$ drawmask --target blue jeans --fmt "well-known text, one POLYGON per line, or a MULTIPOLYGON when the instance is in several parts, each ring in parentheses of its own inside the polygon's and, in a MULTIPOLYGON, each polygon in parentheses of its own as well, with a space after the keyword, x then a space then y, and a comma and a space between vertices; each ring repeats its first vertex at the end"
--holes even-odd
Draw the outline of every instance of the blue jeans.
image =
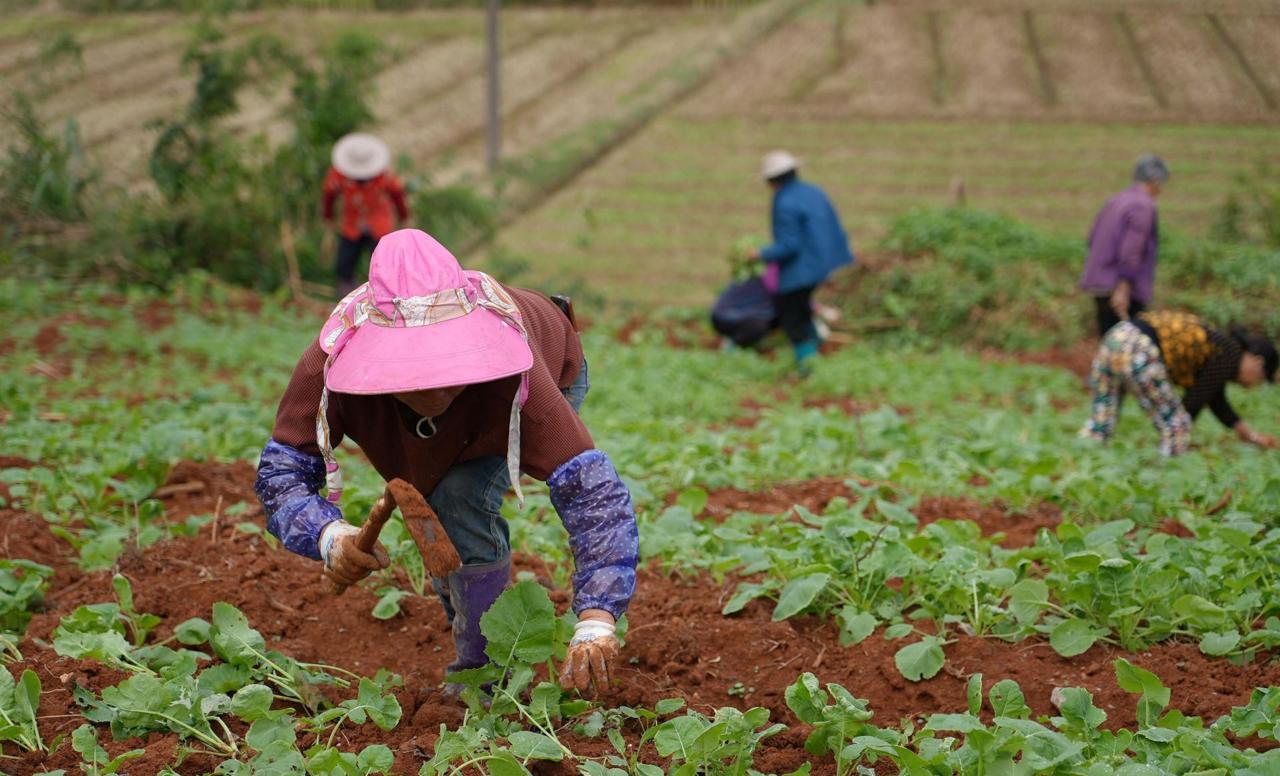
MULTIPOLYGON (((501 506, 510 484, 505 456, 486 456, 456 464, 449 469, 427 500, 438 515, 447 534, 457 550, 464 565, 490 563, 506 557, 510 554, 509 525, 501 513, 501 506)), ((589 389, 588 369, 585 357, 580 371, 573 384, 562 392, 575 412, 579 411, 589 389)))

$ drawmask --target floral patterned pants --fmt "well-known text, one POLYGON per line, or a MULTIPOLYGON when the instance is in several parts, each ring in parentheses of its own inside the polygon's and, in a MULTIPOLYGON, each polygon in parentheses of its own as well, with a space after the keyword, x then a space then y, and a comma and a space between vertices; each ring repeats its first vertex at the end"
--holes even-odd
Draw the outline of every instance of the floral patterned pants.
POLYGON ((1113 435, 1125 393, 1132 391, 1160 434, 1160 452, 1165 455, 1175 455, 1185 452, 1189 445, 1192 420, 1174 389, 1156 343, 1136 326, 1126 321, 1116 325, 1105 335, 1093 362, 1089 382, 1092 393, 1091 415, 1079 432, 1081 437, 1107 442, 1113 435))

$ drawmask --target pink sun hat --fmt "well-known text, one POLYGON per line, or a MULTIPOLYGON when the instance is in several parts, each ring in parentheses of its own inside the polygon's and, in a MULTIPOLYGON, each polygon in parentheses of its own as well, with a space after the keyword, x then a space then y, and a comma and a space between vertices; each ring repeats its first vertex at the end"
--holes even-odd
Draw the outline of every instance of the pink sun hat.
POLYGON ((418 229, 401 229, 381 238, 371 258, 369 280, 340 302, 321 331, 321 346, 330 356, 324 384, 329 391, 350 394, 384 394, 482 383, 526 373, 534 362, 518 308, 508 292, 485 273, 463 271, 455 257, 432 237, 418 229))

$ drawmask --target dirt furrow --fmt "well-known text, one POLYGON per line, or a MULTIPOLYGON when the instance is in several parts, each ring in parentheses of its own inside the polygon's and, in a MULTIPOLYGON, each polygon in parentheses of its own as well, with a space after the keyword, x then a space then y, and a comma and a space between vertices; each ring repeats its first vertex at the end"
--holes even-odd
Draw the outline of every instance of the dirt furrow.
MULTIPOLYGON (((621 121, 633 110, 646 103, 663 98, 664 94, 677 86, 674 79, 662 77, 671 68, 683 67, 710 34, 705 25, 689 23, 667 33, 649 30, 594 66, 578 81, 560 84, 530 109, 510 117, 505 125, 501 148, 506 158, 519 158, 561 138, 591 122, 621 121)), ((457 150, 458 161, 439 172, 443 182, 483 173, 483 149, 478 140, 457 150)))
MULTIPOLYGON (((420 160, 427 160, 484 130, 484 73, 480 71, 440 98, 411 106, 383 125, 380 131, 388 143, 420 160)), ((563 80, 577 77, 628 35, 628 30, 577 32, 553 37, 505 61, 502 109, 506 115, 541 97, 563 80)))
POLYGON ((846 26, 847 46, 850 55, 847 65, 818 84, 808 102, 836 104, 863 115, 875 115, 883 111, 927 112, 931 109, 929 40, 921 15, 892 4, 879 4, 862 9, 846 26))
POLYGON ((1059 112, 1073 116, 1104 116, 1115 112, 1131 113, 1159 111, 1159 105, 1144 84, 1140 73, 1132 58, 1125 53, 1125 43, 1113 16, 1108 14, 1052 12, 1039 15, 1039 29, 1045 41, 1045 58, 1054 75, 1060 98, 1059 112))
POLYGON ((1241 54, 1251 63, 1252 69, 1266 89, 1274 96, 1280 96, 1280 14, 1248 16, 1231 14, 1220 14, 1218 19, 1238 46, 1241 54))
POLYGON ((1238 66, 1239 70, 1254 87, 1258 97, 1269 110, 1276 110, 1280 105, 1268 82, 1270 79, 1264 78, 1250 56, 1243 50, 1238 41, 1227 28, 1219 14, 1207 13, 1204 18, 1226 56, 1238 66))
POLYGON ((7 35, 0 39, 0 90, 20 84, 40 62, 43 50, 63 31, 69 31, 85 56, 104 47, 113 46, 125 41, 140 41, 146 36, 154 34, 156 27, 172 22, 173 16, 166 15, 138 14, 101 23, 81 24, 76 16, 53 16, 34 18, 22 31, 7 35))
MULTIPOLYGON (((433 39, 413 45, 396 60, 376 75, 373 92, 372 109, 375 117, 395 117, 407 108, 439 99, 464 85, 484 68, 485 42, 478 34, 433 39)), ((288 90, 281 88, 270 94, 252 96, 242 102, 242 108, 231 124, 243 133, 263 132, 271 142, 279 142, 288 137, 291 125, 280 115, 289 100, 288 90)), ((504 56, 513 56, 553 33, 561 21, 541 14, 519 14, 508 17, 502 48, 504 56)))
POLYGON ((698 98, 687 102, 681 108, 681 114, 693 116, 716 115, 748 108, 767 111, 769 106, 790 101, 795 87, 805 75, 822 67, 830 55, 831 19, 828 14, 811 12, 802 14, 767 37, 747 56, 742 56, 715 76, 699 93, 698 98))
POLYGON ((42 109, 48 116, 61 117, 78 115, 86 109, 125 100, 132 95, 146 92, 170 79, 186 78, 181 65, 185 50, 190 41, 190 34, 184 25, 167 26, 88 50, 84 54, 84 74, 62 88, 55 90, 44 99, 42 109))
POLYGON ((943 15, 941 33, 952 93, 946 107, 970 115, 987 115, 1011 111, 1035 113, 1042 109, 1039 90, 1036 85, 1020 16, 1016 14, 976 12, 965 10, 957 10, 943 15))
POLYGON ((1267 111, 1260 95, 1216 40, 1207 20, 1203 17, 1145 11, 1129 13, 1133 21, 1135 34, 1151 62, 1154 73, 1169 101, 1171 109, 1180 115, 1222 121, 1263 116, 1267 111))

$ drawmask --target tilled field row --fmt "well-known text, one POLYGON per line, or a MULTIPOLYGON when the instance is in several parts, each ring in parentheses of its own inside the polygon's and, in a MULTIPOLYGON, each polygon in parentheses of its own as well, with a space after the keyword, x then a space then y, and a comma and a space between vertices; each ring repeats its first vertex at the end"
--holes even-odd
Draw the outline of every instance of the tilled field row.
MULTIPOLYGON (((901 644, 875 634, 853 647, 841 646, 836 625, 813 616, 774 622, 765 602, 755 602, 730 617, 719 613, 738 580, 718 584, 702 576, 671 576, 652 567, 642 572, 629 615, 630 633, 614 686, 600 699, 611 705, 650 707, 664 698, 681 697, 694 709, 764 706, 791 731, 768 741, 757 755, 757 767, 782 772, 811 759, 801 746, 809 729, 794 718, 783 693, 801 672, 811 671, 869 701, 880 726, 920 720, 929 713, 965 711, 968 677, 980 672, 988 684, 1007 678, 1019 682, 1034 713, 1052 715, 1055 689, 1083 686, 1106 713, 1108 729, 1135 725, 1134 697, 1118 687, 1111 665, 1120 656, 1157 674, 1172 691, 1172 707, 1212 720, 1247 701, 1254 687, 1280 684, 1280 663, 1237 665, 1201 654, 1194 644, 1170 641, 1136 654, 1101 645, 1076 658, 1062 658, 1040 639, 1015 644, 957 634, 947 648, 947 668, 932 679, 909 683, 896 669, 893 657, 901 644)), ((396 772, 411 772, 434 749, 441 724, 459 725, 464 708, 439 696, 439 684, 451 655, 451 636, 439 603, 412 595, 401 600, 401 614, 385 621, 370 616, 376 598, 367 587, 352 591, 336 606, 323 590, 316 565, 214 521, 192 537, 171 540, 121 558, 117 570, 133 583, 136 610, 164 618, 153 638, 167 638, 176 624, 192 617, 207 617, 214 602, 227 601, 240 609, 275 649, 297 660, 320 662, 365 675, 384 667, 405 677, 405 687, 396 693, 404 720, 388 734, 369 726, 353 727, 348 744, 386 743, 396 754, 396 772)), ((51 534, 42 517, 10 510, 0 513, 0 543, 9 555, 50 565, 56 570, 46 609, 32 621, 17 669, 33 668, 42 680, 42 731, 49 740, 72 730, 83 721, 71 693, 78 686, 98 693, 126 676, 99 663, 57 657, 47 645, 55 625, 78 606, 113 600, 112 572, 84 573, 76 567, 71 547, 51 534)), ((169 496, 166 519, 175 523, 215 509, 214 496, 228 504, 253 499, 251 466, 183 463, 175 471, 176 480, 205 485, 196 495, 169 496)), ((786 512, 794 502, 820 512, 829 500, 850 492, 836 477, 754 493, 734 490, 709 494, 707 516, 718 520, 731 511, 786 512)), ((924 500, 918 509, 923 523, 942 517, 976 520, 984 531, 998 531, 1025 545, 1037 528, 1053 525, 1053 513, 1018 515, 955 500, 924 500)), ((147 740, 147 755, 133 767, 160 769, 173 760, 180 742, 173 735, 156 735, 147 740)), ((568 605, 569 593, 556 587, 551 571, 537 559, 519 556, 516 566, 546 586, 560 609, 568 605)), ((27 753, 18 762, 19 768, 75 767, 74 755, 66 745, 53 754, 27 753)), ((601 742, 562 730, 563 739, 577 752, 595 754, 601 742)), ((180 773, 200 773, 217 763, 198 753, 177 767, 180 773)), ((109 743, 113 754, 138 745, 138 741, 109 743)), ((252 509, 238 519, 261 520, 252 509)))
MULTIPOLYGON (((504 116, 511 138, 508 150, 518 153, 543 143, 608 109, 620 96, 642 93, 654 71, 690 55, 732 12, 616 8, 588 12, 523 8, 503 15, 504 116)), ((234 15, 227 27, 230 44, 242 43, 253 33, 308 29, 309 35, 289 35, 291 41, 306 41, 305 57, 313 58, 344 28, 366 29, 385 40, 393 55, 378 78, 374 109, 393 148, 420 161, 462 163, 467 171, 476 169, 483 126, 484 48, 482 17, 470 12, 444 11, 397 16, 278 12, 234 15)), ((114 179, 137 178, 154 139, 146 127, 155 120, 178 115, 191 92, 195 73, 181 64, 193 23, 180 17, 160 17, 147 27, 113 35, 96 35, 94 24, 86 25, 83 67, 59 69, 56 79, 42 84, 41 114, 53 122, 75 117, 85 143, 114 179)), ((263 131, 272 142, 287 138, 288 126, 280 114, 289 101, 286 85, 267 82, 242 93, 240 110, 229 122, 242 133, 263 131)), ((15 88, 27 82, 34 60, 28 46, 13 54, 14 66, 7 83, 15 88)))
POLYGON ((756 55, 725 72, 705 98, 686 107, 691 115, 714 115, 743 111, 755 116, 790 108, 835 116, 934 117, 1045 117, 1053 119, 1251 121, 1280 122, 1280 14, 1259 9, 1129 6, 1085 9, 1027 3, 1018 6, 946 8, 919 4, 881 4, 849 11, 821 5, 765 41, 756 55))

